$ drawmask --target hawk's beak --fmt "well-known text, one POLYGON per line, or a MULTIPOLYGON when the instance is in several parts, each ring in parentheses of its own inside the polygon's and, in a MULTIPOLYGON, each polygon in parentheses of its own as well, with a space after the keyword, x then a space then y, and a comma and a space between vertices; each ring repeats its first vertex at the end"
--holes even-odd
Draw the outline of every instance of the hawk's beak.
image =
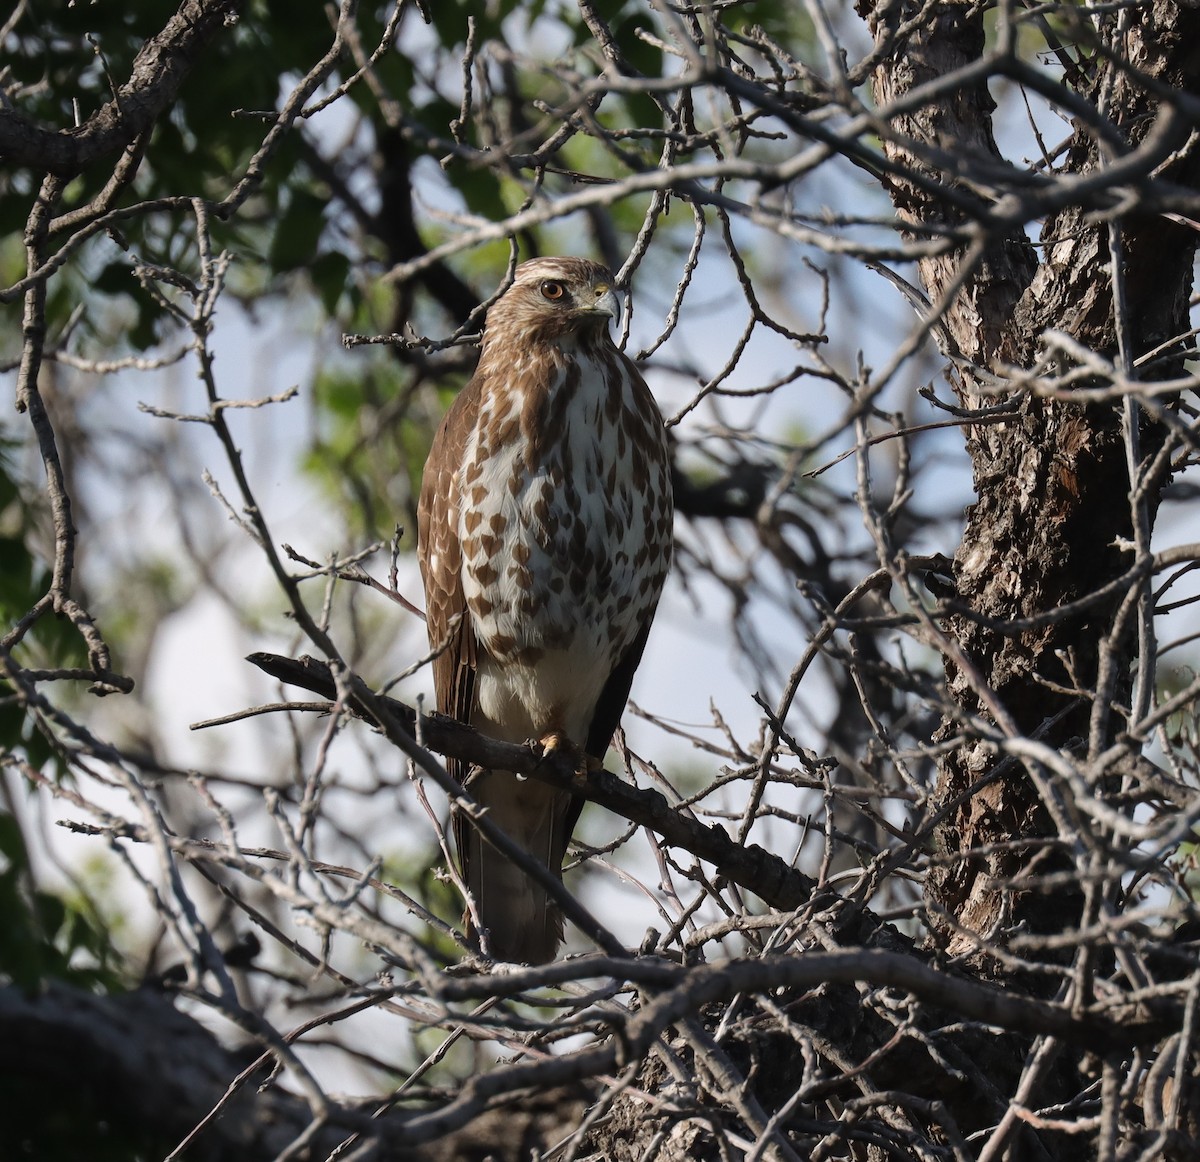
POLYGON ((595 295, 593 306, 586 308, 591 312, 600 313, 608 316, 615 321, 620 321, 620 303, 615 293, 609 285, 605 283, 593 284, 589 289, 595 295))

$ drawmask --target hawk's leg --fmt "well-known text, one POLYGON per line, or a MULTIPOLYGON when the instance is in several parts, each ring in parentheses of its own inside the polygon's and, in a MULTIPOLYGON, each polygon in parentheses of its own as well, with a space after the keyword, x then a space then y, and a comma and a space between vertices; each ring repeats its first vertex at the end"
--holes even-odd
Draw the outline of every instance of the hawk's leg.
POLYGON ((602 769, 604 760, 587 753, 564 733, 560 731, 552 731, 538 740, 541 747, 543 760, 560 755, 573 765, 575 777, 580 780, 585 780, 590 772, 602 769))

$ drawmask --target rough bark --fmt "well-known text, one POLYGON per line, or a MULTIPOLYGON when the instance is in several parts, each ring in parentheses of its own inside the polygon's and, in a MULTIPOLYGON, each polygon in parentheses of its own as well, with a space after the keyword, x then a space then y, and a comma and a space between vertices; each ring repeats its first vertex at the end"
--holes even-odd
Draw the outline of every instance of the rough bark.
POLYGON ((356 1127, 341 1116, 320 1125, 306 1100, 270 1081, 271 1063, 252 1070, 261 1052, 251 1041, 241 1050, 229 1050, 195 1019, 179 1011, 170 995, 145 988, 125 994, 100 997, 55 983, 33 997, 14 987, 0 989, 0 1148, 3 1157, 82 1158, 123 1162, 132 1157, 160 1158, 187 1142, 179 1157, 190 1162, 269 1162, 292 1148, 297 1159, 323 1159, 360 1130, 384 1130, 374 1157, 405 1162, 483 1161, 522 1162, 536 1150, 545 1151, 576 1128, 589 1098, 581 1087, 548 1089, 484 1112, 459 1130, 417 1146, 406 1141, 405 1114, 374 1121, 366 1109, 356 1127), (70 1095, 63 1092, 63 1061, 71 1062, 70 1095))
MULTIPOLYGON (((963 713, 993 718, 991 707, 1002 706, 1010 729, 1060 747, 1086 737, 1102 642, 1111 632, 1117 597, 1081 614, 1019 632, 1003 628, 1011 619, 1036 617, 1085 596, 1127 570, 1133 531, 1120 403, 1090 406, 1014 391, 1013 422, 970 428, 967 443, 976 494, 954 562, 959 613, 946 625, 965 665, 947 660, 948 689, 963 713)), ((1036 365, 1046 329, 1058 329, 1110 358, 1118 352, 1107 227, 1073 204, 1047 218, 1042 240, 1053 240, 1039 266, 1023 231, 975 231, 984 243, 921 262, 921 275, 933 302, 962 280, 942 317, 963 357, 954 383, 966 408, 996 403, 996 380, 1036 365)), ((988 782, 998 758, 991 747, 969 742, 944 758, 937 802, 955 805, 939 832, 937 849, 949 858, 932 870, 926 889, 933 916, 952 919, 943 934, 949 952, 967 952, 1000 925, 1023 923, 1035 931, 1059 931, 1078 920, 1078 894, 1033 891, 1032 867, 1041 875, 1063 865, 1042 843, 1055 832, 1034 784, 1020 768, 988 782)), ((1120 219, 1132 359, 1185 330, 1196 234, 1151 213, 1120 219)), ((984 14, 971 4, 947 4, 878 66, 874 84, 880 105, 975 61, 985 52, 984 14)), ((962 143, 962 168, 1000 161, 988 120, 992 104, 982 84, 895 120, 885 150, 910 161, 948 142, 962 143)), ((1160 2, 1142 11, 1127 32, 1128 61, 1152 78, 1186 92, 1196 91, 1199 24, 1196 11, 1160 2)), ((1083 82, 1083 95, 1093 101, 1106 86, 1110 118, 1128 138, 1130 155, 1155 129, 1158 100, 1122 66, 1098 66, 1083 82)), ((944 204, 918 187, 892 184, 897 212, 913 223, 953 227, 944 204)), ((1064 171, 1086 177, 1105 166, 1093 127, 1079 122, 1064 171)), ((1197 162, 1194 149, 1169 162, 1179 182, 1193 181, 1197 162)), ((1134 641, 1126 634, 1113 661, 1119 673, 1129 674, 1134 641)), ((1142 454, 1154 452, 1156 430, 1143 423, 1142 454)), ((958 727, 951 718, 940 734, 951 738, 958 727)), ((915 6, 904 5, 892 15, 906 17, 915 6)))
MULTIPOLYGON (((889 119, 881 144, 886 155, 904 168, 887 179, 887 190, 900 219, 915 226, 949 233, 968 225, 971 201, 979 217, 988 210, 985 201, 965 189, 967 206, 957 206, 938 195, 951 163, 964 170, 1001 161, 990 123, 995 105, 983 80, 952 86, 944 97, 889 119), (927 180, 921 182, 905 177, 904 170, 927 180)), ((1009 322, 1013 309, 1034 275, 1037 257, 1022 227, 1015 225, 987 236, 978 252, 965 262, 965 247, 919 260, 920 277, 933 304, 949 292, 954 296, 944 304, 942 318, 961 358, 985 368, 1010 357, 1013 349, 1009 322)), ((946 78, 978 62, 985 48, 984 15, 978 6, 956 2, 935 6, 911 34, 894 42, 892 53, 876 67, 873 83, 876 104, 884 107, 923 85, 946 78)), ((891 35, 902 20, 915 16, 919 4, 883 6, 869 13, 868 20, 876 39, 891 35)))
MULTIPOLYGON (((3 1111, 4 1156, 114 1158, 163 1155, 181 1143, 215 1108, 231 1083, 259 1054, 252 1047, 248 1054, 227 1050, 197 1022, 176 1010, 169 996, 148 989, 113 997, 96 996, 56 984, 33 997, 14 987, 0 989, 0 1104, 3 1111), (64 1061, 70 1061, 69 1095, 63 1091, 64 1061), (56 1116, 55 1107, 69 1108, 70 1116, 56 1116)), ((257 1093, 267 1074, 266 1070, 241 1087, 221 1115, 200 1132, 184 1155, 190 1161, 272 1159, 306 1128, 312 1116, 307 1104, 275 1087, 257 1093)), ((330 1148, 346 1135, 330 1127, 324 1136, 330 1148)))
POLYGON ((0 108, 0 158, 11 167, 25 166, 61 177, 73 177, 95 162, 127 147, 170 107, 205 47, 225 29, 235 24, 244 5, 241 0, 185 0, 160 33, 147 41, 135 59, 130 77, 105 104, 80 125, 61 129, 43 125, 16 109, 0 108))

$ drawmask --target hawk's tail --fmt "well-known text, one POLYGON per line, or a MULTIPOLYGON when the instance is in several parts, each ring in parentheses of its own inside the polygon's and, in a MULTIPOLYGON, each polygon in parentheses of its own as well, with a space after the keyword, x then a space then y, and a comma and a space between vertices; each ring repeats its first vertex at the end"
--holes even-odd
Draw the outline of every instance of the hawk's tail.
MULTIPOLYGON (((464 876, 486 935, 486 947, 497 961, 538 964, 553 960, 563 936, 563 917, 544 889, 506 857, 483 840, 476 828, 467 825, 463 852, 464 876)), ((497 771, 478 774, 470 780, 470 790, 489 815, 511 838, 559 877, 569 838, 565 820, 573 798, 532 780, 523 780, 510 773, 497 771)))

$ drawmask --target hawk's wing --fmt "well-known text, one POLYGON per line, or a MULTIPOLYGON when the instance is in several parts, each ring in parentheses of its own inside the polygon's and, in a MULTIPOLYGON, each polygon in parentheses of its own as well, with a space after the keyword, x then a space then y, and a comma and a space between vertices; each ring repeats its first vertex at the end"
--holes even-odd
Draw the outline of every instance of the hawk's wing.
POLYGON ((585 748, 586 753, 602 761, 626 707, 633 679, 645 647, 653 619, 652 613, 646 620, 637 636, 610 674, 601 692, 590 724, 585 748))
MULTIPOLYGON (((611 671, 598 698, 588 730, 585 746, 586 753, 602 761, 624 713, 635 673, 639 666, 654 618, 656 603, 649 610, 635 638, 611 671)), ((636 394, 641 396, 643 405, 657 413, 657 408, 649 389, 633 362, 621 353, 617 354, 627 374, 631 377, 636 394)), ((568 839, 573 832, 583 805, 582 797, 574 796, 566 821, 566 832, 568 839)))
MULTIPOLYGON (((602 762, 625 709, 635 673, 639 665, 648 637, 653 619, 653 611, 643 625, 638 635, 610 674, 601 692, 589 728, 585 752, 602 762)), ((584 805, 584 799, 577 795, 573 797, 564 824, 567 841, 562 844, 565 851, 584 805)))
MULTIPOLYGON (((482 386, 473 378, 457 397, 439 427, 426 462, 418 508, 418 556, 425 588, 428 638, 433 648, 444 647, 432 662, 437 710, 469 725, 472 720, 478 644, 467 613, 462 584, 462 558, 459 537, 459 514, 461 506, 459 471, 465 458, 467 441, 476 423, 482 386)), ((461 783, 466 773, 460 760, 450 760, 447 765, 452 776, 461 783)))

